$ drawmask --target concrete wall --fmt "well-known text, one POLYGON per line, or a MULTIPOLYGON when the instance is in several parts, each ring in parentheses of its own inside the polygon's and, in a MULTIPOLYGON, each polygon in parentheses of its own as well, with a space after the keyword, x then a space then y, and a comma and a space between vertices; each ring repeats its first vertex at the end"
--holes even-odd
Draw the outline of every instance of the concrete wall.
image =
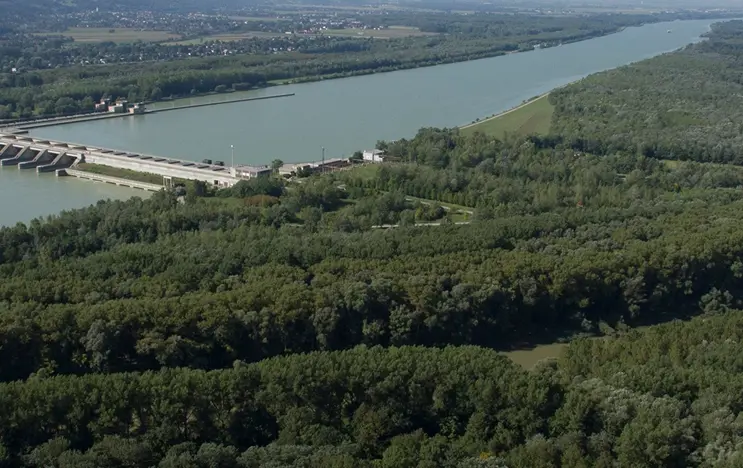
MULTIPOLYGON (((164 189, 163 186, 113 177, 76 170, 70 169, 64 169, 64 174, 80 178, 117 185, 140 189, 143 190, 156 192, 164 189)), ((57 174, 62 175, 61 171, 57 174)))
POLYGON ((216 180, 219 185, 232 186, 239 180, 231 176, 227 168, 223 171, 213 173, 207 170, 201 170, 175 164, 160 163, 136 158, 130 158, 118 156, 111 156, 92 153, 90 154, 84 154, 84 162, 149 173, 176 178, 195 180, 201 180, 212 186, 216 180))

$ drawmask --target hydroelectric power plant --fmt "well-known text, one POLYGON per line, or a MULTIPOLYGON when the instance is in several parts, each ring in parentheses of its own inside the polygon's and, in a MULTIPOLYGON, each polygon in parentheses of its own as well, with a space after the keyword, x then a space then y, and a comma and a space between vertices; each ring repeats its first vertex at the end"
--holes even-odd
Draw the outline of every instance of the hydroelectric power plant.
MULTIPOLYGON (((81 163, 89 163, 163 176, 164 184, 173 179, 199 180, 215 186, 228 187, 242 180, 269 174, 271 170, 268 166, 244 166, 226 167, 222 165, 202 163, 165 157, 121 151, 105 148, 34 138, 26 135, 13 133, 0 133, 0 166, 15 166, 21 169, 35 169, 39 173, 54 172, 58 175, 67 175, 66 171, 72 168, 71 175, 80 175, 74 168, 81 163)), ((89 174, 86 178, 113 183, 114 178, 89 174)), ((153 184, 139 184, 132 182, 130 186, 138 188, 153 184)), ((127 185, 126 181, 117 180, 122 185, 127 185)))

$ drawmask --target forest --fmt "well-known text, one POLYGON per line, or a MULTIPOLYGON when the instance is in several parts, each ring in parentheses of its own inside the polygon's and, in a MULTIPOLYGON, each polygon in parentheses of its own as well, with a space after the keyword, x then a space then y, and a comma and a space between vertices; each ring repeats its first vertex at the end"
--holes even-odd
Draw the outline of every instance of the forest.
POLYGON ((743 140, 740 102, 743 97, 742 27, 740 20, 715 24, 708 40, 687 47, 683 50, 589 77, 574 85, 557 90, 549 95, 555 107, 553 131, 576 149, 597 154, 611 154, 615 152, 639 152, 649 157, 672 160, 743 164, 743 154, 740 150, 743 140))
MULTIPOLYGON (((535 137, 504 141, 426 128, 412 139, 385 145, 401 162, 307 178, 300 184, 259 178, 216 193, 191 185, 183 203, 165 191, 147 200, 111 201, 0 230, 0 449, 5 466, 105 467, 422 466, 480 467, 592 466, 660 466, 725 466, 708 461, 736 455, 734 434, 718 441, 714 410, 689 409, 707 395, 657 371, 636 374, 637 387, 618 387, 585 352, 611 354, 594 343, 638 339, 633 327, 700 315, 716 318, 743 306, 743 240, 738 225, 743 212, 743 172, 716 165, 689 162, 673 167, 643 155, 596 156, 544 145, 535 137), (569 363, 550 363, 526 372, 497 352, 555 339, 606 336, 574 341, 569 363), (410 196, 470 207, 474 213, 469 226, 444 223, 436 228, 415 226, 431 214, 410 196), (640 452, 632 441, 651 436, 658 441, 640 452), (628 412, 616 415, 609 402, 622 397, 628 412), (385 223, 400 223, 397 229, 373 229, 385 223)), ((607 356, 607 369, 618 364, 607 356)))
MULTIPOLYGON (((693 155, 670 159, 641 147, 614 146, 597 130, 591 152, 570 130, 566 104, 564 133, 556 120, 552 135, 497 138, 450 129, 423 128, 411 138, 379 143, 390 162, 306 177, 299 184, 275 177, 252 179, 217 192, 193 182, 182 199, 165 190, 146 200, 111 201, 0 229, 0 467, 376 468, 576 468, 737 467, 743 465, 743 230, 743 168, 693 155), (500 352, 553 342, 569 342, 564 353, 527 370, 513 363, 500 352)), ((633 66, 640 70, 664 69, 667 60, 690 61, 677 71, 693 73, 700 53, 719 71, 743 50, 743 21, 715 27, 708 42, 633 66)), ((618 77, 609 71, 556 93, 555 102, 597 92, 585 83, 618 77)), ((653 113, 656 100, 626 101, 626 113, 653 113)), ((647 144, 661 149, 666 133, 636 133, 647 144)), ((706 98, 686 95, 681 75, 678 102, 698 103, 706 98)), ((705 90, 727 86, 710 72, 705 90)), ((740 153, 735 133, 719 140, 740 153)), ((606 103, 616 92, 607 87, 606 103)))

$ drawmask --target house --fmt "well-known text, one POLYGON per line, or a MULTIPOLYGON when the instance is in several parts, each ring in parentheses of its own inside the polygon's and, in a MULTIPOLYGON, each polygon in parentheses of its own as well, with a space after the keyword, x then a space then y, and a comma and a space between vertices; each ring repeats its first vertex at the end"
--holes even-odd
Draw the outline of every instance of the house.
POLYGON ((384 162, 385 156, 384 151, 375 149, 376 150, 367 150, 363 151, 363 160, 366 162, 380 163, 384 162))
POLYGON ((138 103, 128 108, 128 112, 131 114, 144 114, 145 112, 145 105, 142 103, 138 103))
POLYGON ((123 113, 127 112, 128 106, 127 100, 119 99, 113 104, 109 104, 108 108, 108 112, 115 113, 123 113))
POLYGON ((101 99, 99 103, 95 104, 95 111, 98 112, 104 112, 108 111, 110 103, 110 99, 101 99))

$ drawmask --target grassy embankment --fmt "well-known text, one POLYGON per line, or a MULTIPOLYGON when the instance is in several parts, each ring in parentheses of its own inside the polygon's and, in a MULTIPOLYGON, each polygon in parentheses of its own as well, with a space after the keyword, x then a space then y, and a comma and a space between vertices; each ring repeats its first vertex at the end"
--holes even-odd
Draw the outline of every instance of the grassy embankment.
POLYGON ((459 127, 464 134, 471 134, 478 131, 502 139, 506 134, 510 134, 519 136, 531 134, 547 134, 550 129, 554 107, 549 101, 547 93, 513 109, 475 123, 459 127))
MULTIPOLYGON (((117 168, 89 163, 79 163, 74 169, 100 175, 153 184, 159 185, 163 185, 163 177, 155 174, 135 171, 126 169, 117 168)), ((175 182, 185 183, 185 180, 173 179, 174 184, 175 182)))
POLYGON ((147 42, 157 42, 180 38, 180 36, 164 31, 141 30, 130 28, 70 28, 63 32, 39 33, 36 35, 71 37, 75 42, 88 43, 110 42, 123 43, 133 42, 140 40, 147 42))

